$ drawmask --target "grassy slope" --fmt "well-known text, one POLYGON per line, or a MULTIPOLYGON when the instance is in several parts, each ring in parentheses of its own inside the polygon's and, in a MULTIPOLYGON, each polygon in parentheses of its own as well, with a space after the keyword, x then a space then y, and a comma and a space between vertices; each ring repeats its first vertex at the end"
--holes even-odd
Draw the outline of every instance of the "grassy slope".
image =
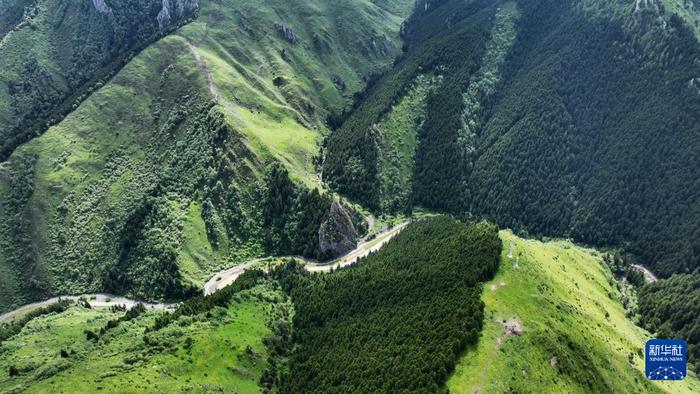
POLYGON ((683 18, 686 22, 696 34, 696 35, 700 40, 700 2, 696 0, 661 0, 661 2, 666 9, 666 10, 676 14, 683 18))
POLYGON ((143 332, 161 312, 151 311, 135 321, 123 323, 96 344, 85 340, 84 329, 99 329, 109 320, 124 315, 106 310, 88 310, 77 306, 64 313, 34 320, 17 336, 1 345, 0 360, 0 391, 6 392, 21 386, 29 393, 53 392, 60 393, 103 391, 124 393, 193 391, 200 392, 223 390, 227 392, 248 393, 259 392, 258 382, 266 364, 266 349, 261 340, 271 333, 268 324, 271 306, 290 308, 291 304, 282 302, 282 294, 267 285, 261 285, 244 293, 226 310, 213 311, 215 318, 211 319, 202 316, 159 332, 156 337, 161 343, 172 342, 176 346, 173 351, 158 352, 144 343, 143 332), (7 376, 10 364, 21 368, 34 363, 37 368, 18 377, 7 376), (68 351, 75 350, 76 354, 62 360, 59 354, 64 349, 68 351), (183 346, 187 337, 193 338, 193 346, 189 351, 183 346), (45 372, 45 379, 38 376, 41 372, 54 370, 56 374, 45 372), (245 352, 249 345, 255 352, 245 352), (131 365, 124 360, 134 361, 131 365))
POLYGON ((441 77, 419 75, 408 92, 390 111, 378 125, 381 132, 380 180, 381 186, 381 207, 384 212, 395 212, 403 210, 408 203, 412 177, 415 151, 417 144, 417 130, 421 127, 426 115, 426 98, 441 81, 441 77))
POLYGON ((129 206, 143 197, 146 186, 152 182, 146 149, 150 135, 141 128, 154 121, 151 106, 158 98, 160 74, 169 64, 177 64, 173 72, 176 86, 171 87, 178 92, 205 86, 190 56, 183 50, 184 44, 176 38, 167 38, 146 50, 121 71, 110 83, 96 93, 58 125, 49 129, 44 135, 19 148, 9 164, 18 156, 36 156, 37 161, 34 179, 35 192, 26 211, 32 211, 35 244, 40 245, 39 254, 45 256, 54 282, 53 293, 80 293, 99 288, 99 268, 88 269, 71 263, 71 253, 89 255, 94 246, 104 242, 101 233, 110 219, 118 219, 115 212, 129 211, 129 206), (53 221, 61 204, 68 207, 68 214, 62 223, 53 221), (65 232, 66 245, 58 245, 55 241, 58 232, 65 232), (68 259, 68 264, 60 264, 68 259))
POLYGON ((518 238, 505 230, 501 234, 504 244, 500 270, 495 279, 485 285, 484 296, 486 319, 480 342, 476 348, 470 350, 457 367, 447 385, 451 392, 468 393, 477 389, 481 392, 527 392, 536 387, 539 392, 558 392, 581 393, 602 391, 625 392, 663 391, 676 393, 700 391, 700 383, 694 375, 685 381, 652 386, 643 376, 643 344, 652 336, 626 318, 610 273, 602 264, 600 255, 594 251, 577 247, 569 242, 559 241, 546 243, 518 238), (524 327, 523 336, 504 336, 503 320, 518 318, 524 327), (515 244, 513 259, 508 258, 511 243, 515 244), (553 357, 557 357, 556 368, 549 364, 553 357), (628 362, 628 354, 633 354, 633 365, 628 362), (517 260, 518 268, 513 268, 517 260))
POLYGON ((377 70, 399 53, 398 30, 412 3, 406 0, 391 0, 382 2, 358 1, 290 1, 270 0, 261 5, 259 1, 239 1, 225 0, 218 4, 210 1, 202 2, 199 19, 177 32, 197 49, 233 122, 246 135, 251 149, 261 158, 273 156, 287 165, 293 177, 312 185, 316 184, 312 160, 317 153, 325 116, 330 112, 340 113, 349 102, 353 93, 364 87, 363 77, 377 70), (390 53, 385 56, 375 52, 363 53, 362 48, 370 46, 372 38, 386 37, 390 42, 390 53), (276 29, 276 24, 290 27, 299 38, 295 45, 284 40, 276 29), (333 77, 341 79, 345 86, 339 90, 333 83, 333 77), (273 81, 277 78, 283 82, 277 87, 273 81))
MULTIPOLYGON (((48 125, 57 123, 73 108, 96 88, 101 85, 143 47, 159 38, 161 34, 154 14, 161 6, 161 0, 147 0, 139 2, 107 2, 112 11, 109 17, 98 12, 92 1, 17 0, 7 12, 0 13, 0 107, 0 133, 2 149, 0 156, 4 160, 19 145, 42 133, 48 125)), ((184 18, 173 14, 170 25, 164 28, 171 29, 184 22, 184 18)))
MULTIPOLYGON (((20 148, 0 170, 0 202, 8 199, 8 187, 18 156, 36 156, 35 192, 23 212, 31 222, 31 235, 39 266, 47 273, 46 293, 78 293, 99 290, 105 262, 115 259, 117 241, 115 234, 152 185, 159 182, 165 163, 171 162, 173 147, 190 144, 191 138, 184 126, 166 138, 157 131, 189 95, 205 97, 216 95, 229 123, 242 135, 249 152, 241 155, 234 151, 233 160, 250 171, 234 181, 251 188, 262 173, 264 164, 275 157, 287 166, 292 177, 310 186, 318 186, 312 163, 324 128, 323 121, 328 111, 340 112, 349 102, 353 93, 362 87, 365 75, 390 62, 399 49, 398 27, 413 3, 407 0, 367 1, 264 1, 200 1, 200 19, 153 44, 129 62, 111 81, 91 96, 59 124, 20 148), (274 24, 282 24, 293 28, 300 41, 294 45, 282 39, 274 24), (386 55, 366 49, 373 38, 387 37, 390 50, 386 55), (279 87, 272 82, 279 76, 286 82, 279 87), (335 87, 333 79, 343 81, 344 88, 335 87), (59 215, 59 207, 66 207, 66 215, 59 215), (160 119, 153 111, 160 107, 160 119)), ((184 231, 180 262, 185 279, 199 284, 220 267, 259 253, 259 249, 243 242, 213 251, 203 231, 200 202, 196 196, 170 195, 171 202, 178 212, 184 231)), ((0 252, 0 273, 0 294, 11 295, 0 306, 19 305, 32 300, 16 288, 24 280, 0 252)))

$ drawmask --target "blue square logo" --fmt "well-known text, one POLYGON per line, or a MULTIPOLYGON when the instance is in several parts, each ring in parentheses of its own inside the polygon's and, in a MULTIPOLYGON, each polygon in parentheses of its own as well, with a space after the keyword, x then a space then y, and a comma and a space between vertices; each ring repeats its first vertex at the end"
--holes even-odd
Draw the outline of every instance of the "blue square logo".
POLYGON ((686 358, 687 352, 685 340, 671 340, 651 339, 645 344, 646 375, 649 380, 683 380, 686 375, 686 358))

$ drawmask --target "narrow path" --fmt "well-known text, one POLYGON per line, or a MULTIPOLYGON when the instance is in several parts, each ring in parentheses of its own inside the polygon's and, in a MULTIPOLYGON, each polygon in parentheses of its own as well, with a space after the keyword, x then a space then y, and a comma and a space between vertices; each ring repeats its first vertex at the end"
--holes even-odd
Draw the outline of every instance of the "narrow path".
POLYGON ((498 338, 489 356, 488 362, 484 366, 481 373, 479 384, 473 391, 474 394, 481 394, 483 387, 485 387, 488 381, 488 377, 490 368, 500 349, 503 341, 505 337, 505 333, 502 333, 498 338))
POLYGON ((227 111, 238 120, 241 121, 236 114, 236 110, 229 102, 222 98, 214 82, 213 78, 206 62, 201 56, 197 47, 190 42, 186 41, 187 46, 192 55, 196 65, 201 74, 203 75, 207 83, 209 93, 214 101, 226 108, 227 111))

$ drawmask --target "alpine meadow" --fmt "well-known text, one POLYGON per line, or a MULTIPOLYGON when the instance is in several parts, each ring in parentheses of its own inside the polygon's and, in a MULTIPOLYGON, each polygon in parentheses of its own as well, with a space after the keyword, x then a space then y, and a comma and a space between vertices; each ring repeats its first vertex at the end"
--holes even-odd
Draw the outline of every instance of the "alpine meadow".
POLYGON ((700 91, 700 0, 0 0, 0 393, 677 393, 700 393, 700 91))

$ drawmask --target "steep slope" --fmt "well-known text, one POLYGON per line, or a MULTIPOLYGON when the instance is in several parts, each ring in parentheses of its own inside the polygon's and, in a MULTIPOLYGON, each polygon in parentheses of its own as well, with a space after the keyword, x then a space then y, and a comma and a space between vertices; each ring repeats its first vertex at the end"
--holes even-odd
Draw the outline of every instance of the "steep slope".
POLYGON ((659 338, 683 338, 688 344, 687 352, 689 365, 693 365, 696 371, 700 371, 700 270, 690 274, 681 274, 649 284, 640 290, 638 296, 639 313, 641 322, 644 327, 657 333, 659 338))
MULTIPOLYGON (((306 254, 312 257, 324 257, 316 235, 324 223, 332 219, 332 198, 306 189, 317 185, 312 161, 324 129, 323 122, 329 112, 340 112, 372 71, 390 62, 400 46, 398 31, 401 20, 410 10, 410 1, 364 2, 325 2, 231 1, 200 1, 198 19, 145 49, 58 125, 21 147, 0 167, 0 232, 1 310, 52 294, 81 293, 105 289, 147 298, 178 298, 194 290, 219 268, 265 254, 306 254)), ((357 232, 362 232, 362 220, 344 206, 344 218, 350 217, 357 232)))
POLYGON ((626 317, 613 276, 603 263, 601 253, 579 247, 567 241, 542 242, 520 238, 507 231, 502 231, 503 248, 499 272, 493 280, 485 284, 483 299, 485 306, 484 328, 478 345, 468 350, 457 366, 447 385, 451 392, 470 393, 531 392, 534 386, 540 392, 590 393, 595 392, 636 393, 645 392, 697 392, 700 388, 700 382, 693 373, 683 382, 651 382, 645 379, 643 346, 652 335, 637 326, 626 317))
POLYGON ((572 0, 564 1, 454 1, 422 2, 403 30, 408 44, 401 61, 365 93, 366 98, 325 143, 324 179, 334 188, 376 210, 399 211, 418 206, 489 217, 506 227, 538 234, 566 235, 587 243, 622 246, 664 277, 674 272, 690 272, 700 264, 700 196, 692 190, 698 190, 700 89, 697 82, 700 46, 690 25, 690 13, 682 14, 677 2, 572 0), (401 182, 402 192, 384 186, 386 173, 394 172, 391 157, 396 134, 381 130, 409 98, 418 77, 441 78, 441 84, 414 105, 413 113, 426 115, 407 129, 417 138, 411 182, 401 182), (396 195, 402 196, 398 203, 392 202, 396 195))
POLYGON ((132 56, 148 44, 194 16, 198 6, 195 0, 106 1, 102 0, 18 0, 5 2, 0 13, 0 113, 0 160, 5 160, 17 146, 44 132, 49 126, 56 123, 95 89, 100 87, 132 56))

